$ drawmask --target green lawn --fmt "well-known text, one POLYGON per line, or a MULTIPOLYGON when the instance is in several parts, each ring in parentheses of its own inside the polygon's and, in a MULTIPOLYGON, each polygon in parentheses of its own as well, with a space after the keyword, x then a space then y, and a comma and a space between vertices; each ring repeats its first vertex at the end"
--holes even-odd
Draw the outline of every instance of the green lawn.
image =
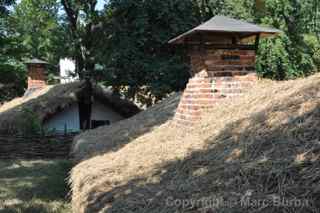
POLYGON ((71 212, 70 207, 68 193, 68 187, 66 183, 66 179, 71 167, 71 162, 64 160, 5 160, 0 161, 0 213, 67 213, 71 212))

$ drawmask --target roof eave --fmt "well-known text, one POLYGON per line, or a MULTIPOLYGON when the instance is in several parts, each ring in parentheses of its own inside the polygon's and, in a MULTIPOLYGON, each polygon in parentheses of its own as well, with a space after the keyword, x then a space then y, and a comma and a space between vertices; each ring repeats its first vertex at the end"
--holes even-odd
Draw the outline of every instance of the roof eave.
POLYGON ((175 38, 170 40, 168 43, 171 44, 180 44, 184 42, 180 40, 182 40, 197 32, 206 32, 221 33, 240 34, 247 34, 246 38, 247 37, 251 37, 250 36, 258 34, 262 35, 262 37, 267 37, 279 34, 283 32, 279 30, 269 31, 234 31, 218 30, 194 29, 180 35, 175 38))
POLYGON ((198 31, 195 29, 193 29, 180 35, 172 39, 167 43, 172 44, 176 44, 181 42, 177 42, 182 39, 183 39, 188 36, 195 33, 196 32, 198 31))
POLYGON ((33 58, 35 59, 32 59, 24 63, 28 65, 29 64, 45 64, 43 65, 49 64, 49 63, 40 59, 39 59, 33 58))

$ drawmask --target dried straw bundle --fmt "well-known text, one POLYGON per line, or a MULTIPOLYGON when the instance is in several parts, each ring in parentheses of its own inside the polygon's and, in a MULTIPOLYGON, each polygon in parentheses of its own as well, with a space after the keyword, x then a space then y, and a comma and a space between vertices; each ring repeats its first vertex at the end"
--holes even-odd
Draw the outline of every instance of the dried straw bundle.
MULTIPOLYGON (((202 122, 191 131, 175 128, 170 120, 158 127, 151 129, 138 137, 133 138, 121 147, 84 161, 74 168, 71 175, 72 193, 72 204, 75 212, 215 212, 284 212, 320 212, 320 131, 320 95, 319 91, 320 75, 317 74, 306 79, 283 82, 262 81, 248 94, 238 99, 225 101, 218 105, 204 116, 202 122)), ((121 142, 121 137, 116 136, 112 143, 121 142)), ((98 138, 97 143, 108 143, 109 141, 98 138)), ((135 128, 134 123, 129 122, 128 128, 135 128)), ((135 126, 141 128, 140 124, 135 126)))

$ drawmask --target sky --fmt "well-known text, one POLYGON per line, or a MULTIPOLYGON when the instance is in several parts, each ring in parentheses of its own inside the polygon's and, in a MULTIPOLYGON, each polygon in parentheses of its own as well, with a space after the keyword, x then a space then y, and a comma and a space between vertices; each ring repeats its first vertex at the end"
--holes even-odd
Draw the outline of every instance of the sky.
MULTIPOLYGON (((98 10, 102 10, 103 9, 105 4, 107 4, 105 3, 109 1, 107 0, 98 0, 98 3, 96 7, 98 10)), ((18 5, 21 1, 22 0, 16 0, 16 2, 18 5)))
POLYGON ((97 8, 98 10, 102 10, 104 7, 104 6, 107 1, 108 0, 98 0, 97 8))

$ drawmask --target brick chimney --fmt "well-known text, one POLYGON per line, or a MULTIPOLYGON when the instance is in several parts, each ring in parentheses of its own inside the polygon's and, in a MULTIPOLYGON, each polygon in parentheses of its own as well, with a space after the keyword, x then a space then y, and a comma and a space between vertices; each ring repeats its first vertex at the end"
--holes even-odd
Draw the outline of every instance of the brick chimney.
POLYGON ((179 45, 187 49, 190 60, 192 75, 183 94, 174 119, 178 125, 191 126, 201 119, 202 111, 217 105, 222 98, 234 98, 240 96, 258 80, 255 70, 256 53, 258 48, 260 38, 266 37, 280 33, 280 30, 262 27, 249 23, 222 16, 216 16, 203 24, 169 41, 170 44, 179 45))
POLYGON ((46 68, 48 64, 47 62, 37 59, 33 59, 27 62, 26 61, 27 66, 28 84, 28 90, 30 89, 34 90, 37 89, 41 89, 47 86, 46 85, 47 75, 46 68))
POLYGON ((255 50, 245 49, 242 50, 217 49, 204 48, 199 50, 196 48, 192 50, 190 49, 189 56, 191 60, 193 76, 189 81, 182 97, 175 116, 175 121, 179 124, 191 126, 201 118, 201 112, 214 106, 223 98, 235 98, 240 96, 258 80, 255 70, 255 50))

